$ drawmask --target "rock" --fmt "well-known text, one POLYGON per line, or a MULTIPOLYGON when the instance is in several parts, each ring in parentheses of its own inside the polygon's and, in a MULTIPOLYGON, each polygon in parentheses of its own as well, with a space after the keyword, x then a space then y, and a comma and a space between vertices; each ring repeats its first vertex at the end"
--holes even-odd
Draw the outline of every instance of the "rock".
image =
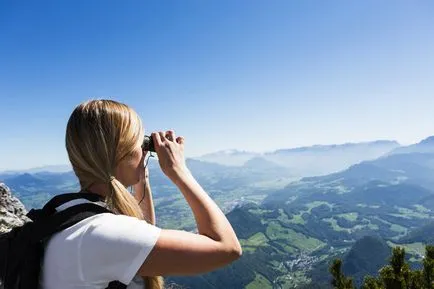
POLYGON ((29 220, 26 216, 27 212, 23 204, 14 196, 12 194, 10 190, 4 183, 0 183, 0 233, 6 232, 10 230, 14 227, 22 225, 29 220))

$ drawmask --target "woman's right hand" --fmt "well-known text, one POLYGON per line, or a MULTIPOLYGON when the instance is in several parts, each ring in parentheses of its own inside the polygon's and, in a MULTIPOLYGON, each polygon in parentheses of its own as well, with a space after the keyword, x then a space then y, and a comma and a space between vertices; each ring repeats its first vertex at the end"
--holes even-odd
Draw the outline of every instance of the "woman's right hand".
POLYGON ((196 223, 198 233, 194 233, 183 230, 170 230, 162 229, 154 246, 138 271, 139 276, 174 276, 203 274, 229 264, 239 258, 242 253, 242 248, 234 230, 223 212, 195 179, 186 166, 184 155, 184 141, 182 137, 176 138, 173 131, 152 133, 160 165, 163 171, 176 185, 192 210, 196 223))
POLYGON ((163 172, 173 181, 180 176, 188 171, 185 160, 184 153, 184 139, 182 136, 176 137, 174 130, 169 130, 165 132, 161 131, 152 133, 152 137, 154 141, 155 150, 158 156, 160 166, 163 172))

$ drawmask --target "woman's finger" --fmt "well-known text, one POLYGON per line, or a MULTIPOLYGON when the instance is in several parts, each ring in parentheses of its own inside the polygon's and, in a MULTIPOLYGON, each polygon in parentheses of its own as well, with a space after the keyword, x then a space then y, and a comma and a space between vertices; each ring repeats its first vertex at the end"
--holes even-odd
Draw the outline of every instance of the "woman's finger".
POLYGON ((184 137, 180 136, 176 138, 176 142, 179 144, 184 144, 185 140, 184 137))
POLYGON ((150 135, 152 135, 152 139, 154 140, 154 145, 155 147, 163 145, 162 144, 162 140, 159 133, 154 132, 150 135))
POLYGON ((170 140, 171 141, 177 140, 176 139, 175 132, 173 130, 169 130, 167 131, 166 132, 166 138, 170 140))
POLYGON ((164 143, 166 140, 165 133, 161 131, 158 132, 161 140, 161 143, 164 143))

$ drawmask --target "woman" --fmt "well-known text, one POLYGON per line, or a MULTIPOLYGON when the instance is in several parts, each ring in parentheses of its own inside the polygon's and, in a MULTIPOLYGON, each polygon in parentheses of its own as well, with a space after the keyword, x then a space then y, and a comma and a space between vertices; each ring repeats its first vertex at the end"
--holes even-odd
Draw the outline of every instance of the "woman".
POLYGON ((190 275, 204 273, 228 264, 240 257, 242 250, 233 229, 223 213, 197 182, 186 166, 184 155, 184 138, 176 136, 173 131, 151 133, 162 171, 180 190, 194 213, 199 234, 176 230, 167 230, 156 227, 152 198, 144 163, 146 152, 141 148, 144 138, 144 131, 141 120, 134 110, 124 104, 111 100, 91 100, 83 103, 76 107, 69 119, 66 132, 66 146, 70 162, 83 190, 103 197, 107 207, 116 214, 104 213, 90 217, 53 236, 47 244, 43 263, 42 288, 46 289, 95 288, 106 288, 110 281, 117 280, 133 288, 159 289, 163 288, 162 278, 155 276, 176 275, 190 275), (127 189, 130 185, 134 187, 136 192, 134 197, 127 189))

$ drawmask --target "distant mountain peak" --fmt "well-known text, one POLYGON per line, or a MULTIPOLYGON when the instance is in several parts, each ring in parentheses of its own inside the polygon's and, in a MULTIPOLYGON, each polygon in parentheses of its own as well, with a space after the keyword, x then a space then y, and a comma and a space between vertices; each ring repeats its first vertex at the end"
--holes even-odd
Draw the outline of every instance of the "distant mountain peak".
POLYGON ((434 153, 434 136, 429 136, 423 140, 418 143, 407 146, 400 147, 392 151, 390 154, 398 154, 419 153, 427 153, 431 154, 434 153))
POLYGON ((254 155, 258 154, 258 153, 246 151, 245 150, 229 149, 225 149, 227 150, 222 150, 215 152, 203 155, 202 157, 204 157, 212 155, 230 155, 232 156, 237 155, 254 155))
POLYGON ((282 167, 277 164, 262 157, 258 157, 260 156, 250 159, 244 163, 244 167, 253 167, 251 168, 260 167, 264 169, 267 168, 280 168, 284 169, 284 167, 282 167))
POLYGON ((421 141, 419 144, 425 144, 434 145, 434 136, 431 136, 421 141))
POLYGON ((251 152, 243 150, 231 149, 223 150, 203 155, 199 157, 194 157, 194 159, 199 160, 231 166, 243 166, 244 163, 250 159, 262 155, 259 153, 251 152))
POLYGON ((344 148, 349 148, 361 146, 375 146, 373 145, 381 146, 379 145, 395 146, 397 147, 401 145, 397 141, 391 140, 375 140, 377 141, 362 142, 354 143, 356 142, 351 142, 339 144, 334 144, 324 145, 318 144, 316 145, 299 147, 286 149, 280 149, 273 152, 266 154, 292 153, 296 153, 300 152, 311 151, 313 152, 316 151, 318 152, 344 148))

